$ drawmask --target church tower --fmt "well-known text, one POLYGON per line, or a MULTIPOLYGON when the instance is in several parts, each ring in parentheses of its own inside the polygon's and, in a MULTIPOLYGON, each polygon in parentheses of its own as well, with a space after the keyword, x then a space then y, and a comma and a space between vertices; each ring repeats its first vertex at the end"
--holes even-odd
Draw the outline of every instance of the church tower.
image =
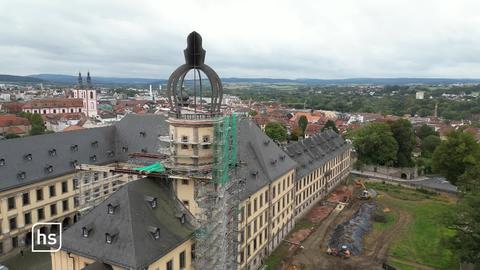
POLYGON ((81 74, 79 71, 78 78, 78 83, 76 89, 73 90, 73 98, 83 99, 83 107, 81 112, 85 114, 88 117, 97 117, 97 95, 96 90, 93 89, 91 77, 89 72, 87 72, 86 87, 83 83, 83 79, 81 74))

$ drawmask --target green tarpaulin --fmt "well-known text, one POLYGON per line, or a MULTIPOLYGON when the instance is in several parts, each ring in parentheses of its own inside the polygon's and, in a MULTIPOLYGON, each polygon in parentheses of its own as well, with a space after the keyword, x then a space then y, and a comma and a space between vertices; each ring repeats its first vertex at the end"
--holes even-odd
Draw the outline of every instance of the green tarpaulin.
POLYGON ((155 163, 144 167, 134 168, 134 170, 141 171, 145 172, 150 173, 154 172, 157 173, 165 172, 165 167, 159 162, 157 162, 155 163))

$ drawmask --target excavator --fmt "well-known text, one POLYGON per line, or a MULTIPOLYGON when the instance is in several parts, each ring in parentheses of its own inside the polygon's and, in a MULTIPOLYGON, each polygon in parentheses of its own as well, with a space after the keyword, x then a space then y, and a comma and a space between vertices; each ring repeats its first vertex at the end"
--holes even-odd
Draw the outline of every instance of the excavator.
POLYGON ((359 197, 359 199, 366 200, 368 200, 372 198, 372 196, 370 192, 366 187, 362 181, 360 180, 355 180, 355 183, 357 186, 362 188, 362 191, 359 197))

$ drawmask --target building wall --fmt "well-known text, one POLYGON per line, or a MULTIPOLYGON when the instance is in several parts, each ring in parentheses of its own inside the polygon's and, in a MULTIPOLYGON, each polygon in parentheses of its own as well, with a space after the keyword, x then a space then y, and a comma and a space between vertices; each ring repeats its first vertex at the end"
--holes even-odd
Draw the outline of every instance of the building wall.
MULTIPOLYGON (((96 172, 98 176, 89 178, 86 184, 84 179, 80 177, 83 174, 69 174, 27 185, 13 189, 0 192, 0 256, 9 252, 16 246, 21 247, 28 246, 31 235, 31 231, 32 225, 38 222, 62 222, 64 227, 72 224, 76 219, 77 212, 89 202, 93 205, 100 202, 116 190, 122 185, 129 181, 138 179, 136 177, 129 179, 127 175, 121 175, 112 179, 112 172, 96 172), (42 190, 43 194, 43 199, 39 200, 37 197, 37 190, 42 190), (50 196, 50 187, 54 187, 56 195, 50 196), (28 203, 23 203, 24 194, 28 194, 28 203), (26 225, 25 218, 30 213, 30 222, 26 225), (39 217, 39 209, 43 209, 44 217, 39 217), (14 201, 14 207, 9 210, 9 202, 14 201), (17 224, 13 230, 10 222, 14 225, 13 220, 17 224), (52 208, 56 208, 56 214, 52 212, 52 208), (88 192, 88 196, 84 195, 88 192), (18 242, 17 246, 14 242, 18 242)), ((46 227, 47 232, 50 229, 46 227)))
POLYGON ((327 162, 321 167, 311 172, 295 182, 295 212, 296 218, 300 218, 317 202, 322 199, 344 179, 349 175, 351 163, 351 150, 347 149, 332 159, 327 162))
POLYGON ((6 191, 0 192, 0 208, 1 224, 0 245, 2 254, 7 253, 12 250, 15 246, 21 247, 27 245, 31 238, 31 226, 37 222, 62 222, 66 225, 74 223, 73 222, 76 211, 75 200, 75 191, 73 187, 72 174, 17 188, 6 191), (37 190, 43 192, 43 199, 37 196, 37 190), (50 187, 55 190, 53 197, 50 193, 50 187), (9 203, 14 202, 14 207, 9 207, 9 203), (30 215, 30 222, 28 222, 26 215, 30 215), (28 201, 23 201, 28 195, 28 201), (67 188, 62 189, 62 185, 67 188), (43 210, 43 219, 41 212, 43 210))
MULTIPOLYGON (((193 241, 189 239, 150 265, 145 269, 152 270, 163 270, 167 269, 167 263, 172 263, 172 270, 193 270, 192 261, 192 253, 193 241), (184 253, 185 263, 184 267, 180 267, 180 258, 182 252, 184 253)), ((80 270, 86 266, 95 262, 94 260, 61 250, 62 251, 51 253, 52 270, 80 270)), ((115 270, 124 270, 125 268, 113 265, 111 266, 115 270)))
POLYGON ((245 200, 240 204, 239 231, 238 239, 239 243, 237 260, 239 264, 239 269, 257 269, 262 263, 264 258, 271 253, 294 226, 293 212, 294 208, 294 170, 292 170, 258 191, 245 200))
POLYGON ((194 186, 195 184, 195 180, 191 179, 177 179, 173 180, 174 190, 178 198, 191 213, 198 218, 200 213, 200 208, 199 210, 198 205, 195 200, 195 196, 194 192, 195 190, 194 186))
POLYGON ((23 112, 33 113, 44 114, 55 114, 74 113, 78 113, 85 112, 85 110, 81 107, 58 107, 56 108, 49 108, 29 109, 22 109, 23 112))
POLYGON ((158 260, 150 265, 147 270, 162 270, 167 269, 167 262, 173 264, 172 270, 189 270, 193 269, 192 262, 192 247, 194 247, 193 242, 190 238, 189 240, 178 246, 173 250, 167 254, 163 256, 158 260), (180 259, 182 251, 185 255, 185 264, 182 268, 180 263, 180 259))
POLYGON ((173 142, 171 145, 171 152, 175 153, 177 164, 196 164, 200 165, 209 164, 212 162, 212 149, 211 142, 213 141, 214 133, 213 123, 210 120, 210 124, 192 126, 170 125, 170 138, 173 142), (199 157, 197 158, 191 158, 193 157, 199 157))
POLYGON ((88 117, 95 117, 97 114, 97 95, 96 90, 73 89, 74 98, 82 98, 83 100, 83 112, 85 112, 88 117))

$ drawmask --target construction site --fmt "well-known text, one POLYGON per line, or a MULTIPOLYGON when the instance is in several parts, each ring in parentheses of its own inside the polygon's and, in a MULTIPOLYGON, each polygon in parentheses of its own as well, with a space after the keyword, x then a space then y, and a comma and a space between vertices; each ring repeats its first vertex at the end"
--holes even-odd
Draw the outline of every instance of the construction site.
POLYGON ((269 259, 269 269, 295 270, 306 269, 453 269, 457 267, 455 258, 450 254, 444 259, 440 239, 442 235, 436 235, 437 239, 430 238, 431 243, 423 248, 418 246, 417 242, 422 243, 432 236, 419 235, 417 226, 437 228, 437 224, 429 217, 435 213, 430 213, 424 217, 418 217, 414 209, 415 205, 420 204, 427 209, 435 207, 448 207, 454 198, 446 194, 436 194, 431 192, 400 187, 368 179, 367 183, 362 179, 357 179, 350 177, 346 184, 340 186, 325 199, 319 203, 301 220, 297 223, 298 227, 289 235, 287 239, 269 259))

